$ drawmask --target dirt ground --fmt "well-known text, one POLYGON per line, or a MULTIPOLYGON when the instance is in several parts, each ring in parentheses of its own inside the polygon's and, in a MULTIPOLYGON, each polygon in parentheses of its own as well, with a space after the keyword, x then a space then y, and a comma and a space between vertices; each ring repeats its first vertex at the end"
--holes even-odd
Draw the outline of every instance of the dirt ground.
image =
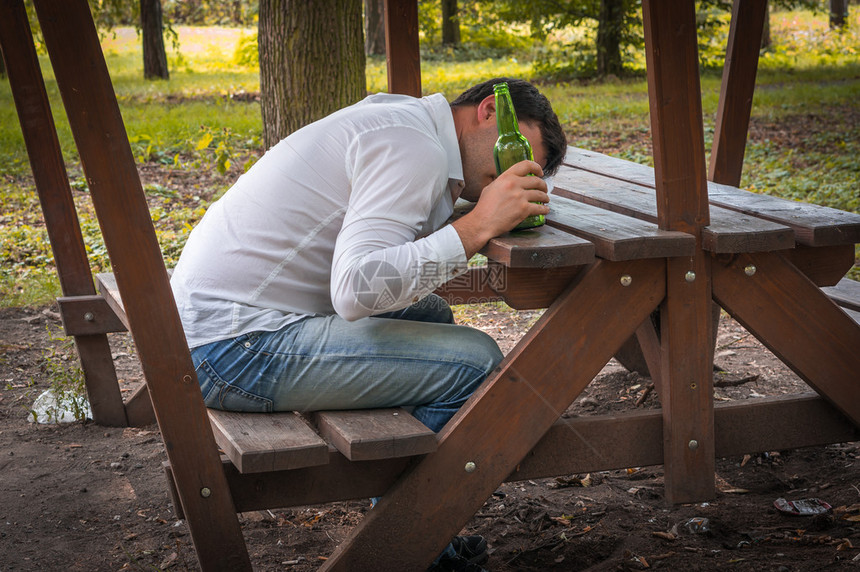
MULTIPOLYGON (((662 466, 646 467, 504 484, 485 503, 464 530, 486 536, 492 553, 486 566, 490 571, 589 570, 860 570, 860 442, 717 460, 717 497, 709 502, 670 507, 663 496, 662 466), (776 499, 821 499, 834 508, 819 516, 787 516, 773 506, 776 499)), ((75 364, 74 350, 55 335, 62 330, 55 307, 0 309, 0 570, 93 571, 199 569, 185 521, 177 520, 160 463, 166 459, 157 427, 109 429, 89 421, 39 425, 28 420, 35 398, 49 387, 48 373, 57 371, 57 362, 75 364)), ((245 535, 256 570, 312 571, 317 568, 369 509, 367 499, 241 514, 245 535)), ((805 384, 729 317, 722 316, 716 358, 716 400, 754 399, 766 395, 809 391, 805 384)), ((659 406, 655 392, 647 392, 650 379, 629 373, 612 359, 572 407, 570 413, 584 414, 659 406)), ((508 352, 536 313, 500 311, 498 306, 480 306, 460 314, 460 320, 491 333, 508 352)), ((111 337, 115 361, 124 390, 141 382, 141 373, 127 335, 111 337)))

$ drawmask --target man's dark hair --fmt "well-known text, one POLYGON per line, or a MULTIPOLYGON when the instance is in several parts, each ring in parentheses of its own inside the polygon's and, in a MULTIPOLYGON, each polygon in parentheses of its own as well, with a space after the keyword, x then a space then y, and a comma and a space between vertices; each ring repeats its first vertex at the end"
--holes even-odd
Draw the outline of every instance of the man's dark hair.
POLYGON ((508 84, 518 121, 538 125, 547 152, 547 164, 544 170, 545 176, 553 175, 559 168, 566 153, 567 143, 566 137, 557 116, 546 97, 540 93, 534 85, 524 80, 502 77, 488 80, 472 87, 465 91, 451 103, 452 107, 460 106, 477 105, 488 96, 494 94, 493 85, 504 82, 508 84))

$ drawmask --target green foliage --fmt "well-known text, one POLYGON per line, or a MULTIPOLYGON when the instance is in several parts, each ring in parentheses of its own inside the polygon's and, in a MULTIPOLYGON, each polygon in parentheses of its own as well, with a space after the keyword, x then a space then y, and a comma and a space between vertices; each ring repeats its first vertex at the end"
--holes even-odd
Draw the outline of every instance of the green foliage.
POLYGON ((505 21, 492 11, 493 2, 459 3, 459 17, 461 36, 460 46, 442 46, 441 29, 441 6, 439 0, 419 2, 419 15, 420 43, 423 61, 471 61, 492 58, 507 58, 515 55, 518 59, 528 59, 534 41, 511 21, 505 21))
MULTIPOLYGON (((144 82, 139 75, 140 47, 134 30, 120 29, 102 41, 134 156, 147 175, 144 188, 158 239, 168 265, 174 265, 189 233, 209 204, 262 154, 260 141, 259 82, 251 54, 257 52, 254 32, 240 29, 179 27, 182 63, 166 82, 144 82)), ((753 110, 753 135, 748 145, 742 186, 757 191, 858 212, 860 177, 860 143, 856 127, 860 111, 856 95, 860 66, 859 9, 853 6, 849 26, 843 33, 829 32, 826 15, 809 12, 773 12, 772 17, 773 48, 762 56, 753 110), (769 141, 755 134, 756 125, 768 128, 769 141)), ((541 58, 571 64, 573 71, 557 77, 582 77, 593 66, 585 51, 595 32, 594 23, 562 28, 528 21, 517 27, 494 27, 499 18, 483 2, 463 16, 464 47, 445 55, 443 51, 422 61, 422 85, 425 93, 440 92, 450 99, 474 83, 499 74, 529 78, 547 76, 541 58), (464 60, 474 54, 499 53, 508 37, 517 37, 517 50, 507 55, 464 60), (581 61, 561 51, 561 46, 578 46, 581 61)), ((45 304, 60 294, 52 253, 44 226, 8 83, 0 81, 0 305, 11 306, 45 304)), ((647 83, 642 76, 609 80, 543 82, 540 87, 552 102, 573 144, 648 164, 651 160, 647 83)), ((111 269, 50 66, 44 58, 46 85, 68 170, 89 261, 94 273, 111 269)), ((718 74, 704 74, 701 80, 707 144, 712 136, 720 85, 718 74)), ((370 58, 367 63, 367 84, 370 92, 387 90, 385 58, 370 58)), ((641 51, 631 47, 624 55, 630 70, 644 67, 641 51)), ((423 39, 422 50, 436 50, 423 39)), ((421 11, 434 2, 421 2, 421 11)), ((726 26, 719 17, 714 27, 726 26)), ((860 279, 860 266, 852 274, 860 279)))
POLYGON ((244 33, 240 36, 235 49, 233 59, 233 63, 237 65, 249 68, 258 68, 259 64, 258 36, 256 32, 253 33, 244 33))

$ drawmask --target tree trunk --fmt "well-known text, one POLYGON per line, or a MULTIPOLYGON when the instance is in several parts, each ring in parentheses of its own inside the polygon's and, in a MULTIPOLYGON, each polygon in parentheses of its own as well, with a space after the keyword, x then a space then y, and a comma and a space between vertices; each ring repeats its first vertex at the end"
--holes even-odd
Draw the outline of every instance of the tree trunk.
POLYGON ((6 72, 5 61, 2 53, 2 49, 0 49, 0 79, 6 78, 7 73, 6 72))
POLYGON ((140 0, 140 8, 143 48, 144 72, 144 79, 169 79, 169 74, 163 36, 162 11, 161 0, 140 0))
POLYGON ((299 128, 361 99, 366 94, 365 61, 362 22, 362 0, 331 0, 324 2, 305 0, 260 0, 258 34, 263 135, 264 144, 269 147, 299 128))
POLYGON ((830 0, 830 17, 829 21, 830 25, 830 29, 840 29, 845 28, 847 19, 848 9, 848 0, 830 0))
POLYGON ((614 75, 621 75, 623 69, 620 48, 623 25, 624 7, 624 0, 601 0, 597 37, 597 72, 599 76, 614 75))
POLYGON ((771 46, 771 40, 770 17, 770 11, 771 5, 768 3, 764 20, 760 48, 765 50, 771 46))
POLYGON ((460 46, 460 10, 457 6, 457 0, 442 0, 442 44, 446 46, 460 46))
POLYGON ((384 0, 364 0, 365 22, 365 55, 384 55, 386 52, 384 18, 384 0))
POLYGON ((456 46, 460 45, 461 38, 460 31, 457 0, 441 0, 442 16, 442 41, 443 45, 456 46))

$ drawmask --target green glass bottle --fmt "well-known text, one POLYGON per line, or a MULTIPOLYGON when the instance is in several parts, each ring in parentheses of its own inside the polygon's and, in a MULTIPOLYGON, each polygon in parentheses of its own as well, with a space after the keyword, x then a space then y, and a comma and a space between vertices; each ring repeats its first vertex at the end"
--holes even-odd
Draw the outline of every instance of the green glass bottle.
MULTIPOLYGON (((494 147, 494 156, 497 175, 499 175, 513 165, 524 160, 533 160, 533 154, 531 146, 528 140, 519 130, 518 123, 507 83, 494 84, 495 106, 499 136, 494 147)), ((540 226, 546 222, 543 214, 527 216, 515 229, 525 229, 540 226)))

